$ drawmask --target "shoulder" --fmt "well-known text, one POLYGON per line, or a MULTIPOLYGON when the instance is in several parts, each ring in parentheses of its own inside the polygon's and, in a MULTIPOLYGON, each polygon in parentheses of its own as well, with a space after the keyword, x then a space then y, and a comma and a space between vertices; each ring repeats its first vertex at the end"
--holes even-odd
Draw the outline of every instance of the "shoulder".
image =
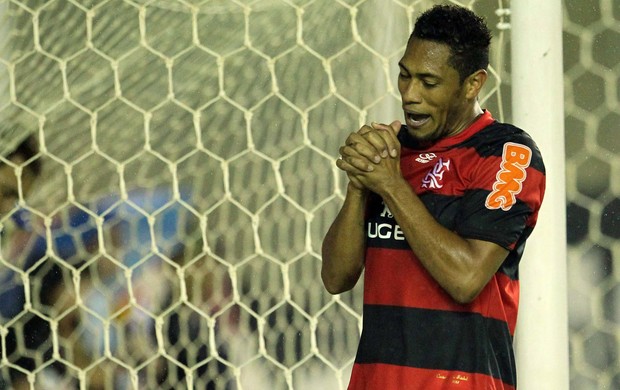
POLYGON ((526 153, 531 167, 544 172, 544 165, 542 156, 536 143, 532 137, 525 131, 511 124, 499 122, 496 121, 484 128, 462 143, 456 146, 458 148, 473 148, 481 158, 503 157, 507 153, 514 153, 522 150, 526 153))

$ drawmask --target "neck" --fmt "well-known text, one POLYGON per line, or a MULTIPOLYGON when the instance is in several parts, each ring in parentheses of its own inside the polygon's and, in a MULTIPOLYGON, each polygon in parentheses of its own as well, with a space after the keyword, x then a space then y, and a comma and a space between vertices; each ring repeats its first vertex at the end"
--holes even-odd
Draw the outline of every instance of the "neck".
POLYGON ((458 131, 454 131, 452 135, 455 135, 463 131, 473 124, 484 112, 477 100, 471 108, 467 110, 468 114, 464 116, 462 122, 461 120, 462 125, 458 127, 458 131))

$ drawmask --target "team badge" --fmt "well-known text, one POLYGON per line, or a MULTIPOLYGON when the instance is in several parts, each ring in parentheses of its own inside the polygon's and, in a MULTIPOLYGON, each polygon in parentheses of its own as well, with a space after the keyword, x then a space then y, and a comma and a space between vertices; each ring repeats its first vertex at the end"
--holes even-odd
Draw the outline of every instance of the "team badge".
POLYGON ((443 158, 440 158, 432 169, 430 170, 422 181, 421 188, 438 189, 443 188, 443 176, 445 172, 450 170, 450 160, 444 161, 443 158))
POLYGON ((437 157, 436 154, 432 153, 421 153, 415 160, 415 161, 426 164, 430 162, 437 157))

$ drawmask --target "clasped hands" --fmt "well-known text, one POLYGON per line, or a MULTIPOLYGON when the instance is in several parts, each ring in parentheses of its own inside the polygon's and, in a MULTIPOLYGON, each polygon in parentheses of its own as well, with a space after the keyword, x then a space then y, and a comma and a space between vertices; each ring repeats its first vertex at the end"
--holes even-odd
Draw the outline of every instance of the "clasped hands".
POLYGON ((347 138, 344 145, 339 148, 340 157, 336 163, 337 167, 346 172, 353 186, 359 190, 368 189, 378 194, 391 180, 402 178, 400 167, 400 143, 397 137, 401 124, 398 120, 388 125, 375 123, 362 126, 358 131, 350 134, 347 138))

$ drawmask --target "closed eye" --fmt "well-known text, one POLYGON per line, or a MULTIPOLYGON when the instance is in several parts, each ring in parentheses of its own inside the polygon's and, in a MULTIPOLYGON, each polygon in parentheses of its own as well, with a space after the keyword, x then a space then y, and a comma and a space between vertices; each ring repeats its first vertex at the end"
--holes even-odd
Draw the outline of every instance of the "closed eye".
POLYGON ((423 78, 422 83, 425 88, 426 88, 430 89, 435 87, 439 85, 438 84, 436 81, 433 81, 425 80, 423 78))

